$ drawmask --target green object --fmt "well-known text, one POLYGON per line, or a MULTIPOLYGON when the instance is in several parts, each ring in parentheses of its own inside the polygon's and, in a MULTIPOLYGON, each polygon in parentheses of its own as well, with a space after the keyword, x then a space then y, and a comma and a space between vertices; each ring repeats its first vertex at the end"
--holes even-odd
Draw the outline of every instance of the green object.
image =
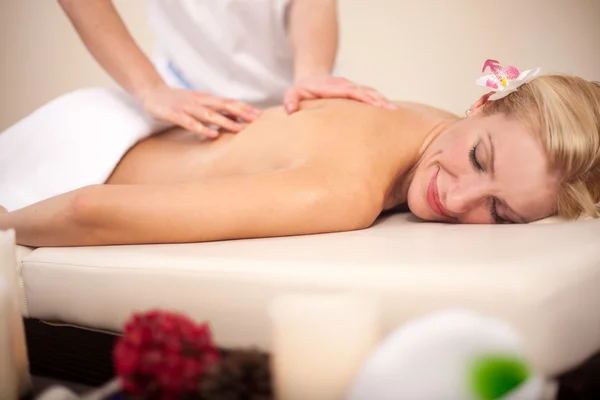
POLYGON ((491 400, 500 399, 518 387, 529 378, 530 374, 528 365, 524 359, 515 356, 496 354, 486 354, 476 358, 470 366, 468 377, 471 389, 476 398, 480 400, 491 400))

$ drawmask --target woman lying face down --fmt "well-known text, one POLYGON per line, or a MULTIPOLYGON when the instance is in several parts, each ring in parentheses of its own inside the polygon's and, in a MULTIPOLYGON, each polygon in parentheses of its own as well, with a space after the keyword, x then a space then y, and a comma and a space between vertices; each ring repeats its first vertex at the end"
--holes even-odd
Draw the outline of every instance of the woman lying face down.
POLYGON ((491 100, 487 94, 471 107, 468 117, 461 118, 424 105, 400 103, 395 111, 344 100, 321 100, 304 103, 301 111, 290 116, 276 109, 268 112, 237 135, 226 135, 208 144, 191 145, 182 133, 166 132, 137 145, 123 159, 106 184, 88 186, 0 215, 0 229, 16 228, 18 243, 35 246, 61 246, 193 242, 344 231, 368 228, 382 211, 404 205, 423 220, 456 223, 525 223, 556 215, 572 220, 582 214, 597 217, 600 198, 600 86, 576 77, 555 75, 537 77, 501 99, 491 100), (160 169, 152 169, 156 160, 165 160, 160 169), (201 164, 196 164, 201 152, 205 157, 201 164))

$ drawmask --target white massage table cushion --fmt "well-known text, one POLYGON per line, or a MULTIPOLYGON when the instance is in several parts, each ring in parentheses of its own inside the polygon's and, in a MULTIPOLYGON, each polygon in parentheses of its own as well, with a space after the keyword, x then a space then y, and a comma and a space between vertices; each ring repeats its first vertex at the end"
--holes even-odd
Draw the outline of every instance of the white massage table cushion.
POLYGON ((559 373, 579 363, 600 349, 600 220, 505 226, 452 225, 420 222, 410 214, 384 216, 370 229, 343 233, 192 244, 66 248, 42 248, 22 253, 20 272, 26 300, 25 315, 46 320, 63 322, 91 328, 118 331, 131 312, 157 307, 180 310, 199 320, 210 321, 218 344, 227 347, 256 345, 268 349, 270 344, 268 308, 271 300, 279 294, 298 291, 309 292, 365 291, 382 299, 385 327, 391 329, 413 317, 444 308, 464 307, 502 318, 514 325, 525 338, 528 352, 537 366, 549 374, 559 373))

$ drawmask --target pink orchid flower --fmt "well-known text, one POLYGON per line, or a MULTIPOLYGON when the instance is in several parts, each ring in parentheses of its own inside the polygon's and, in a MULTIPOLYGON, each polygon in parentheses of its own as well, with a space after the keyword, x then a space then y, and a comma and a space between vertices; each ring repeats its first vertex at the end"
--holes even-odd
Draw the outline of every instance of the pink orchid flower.
POLYGON ((476 82, 477 84, 488 88, 495 92, 489 99, 492 100, 497 100, 517 90, 519 86, 533 79, 538 76, 541 70, 539 67, 534 70, 528 70, 521 72, 514 66, 502 67, 497 60, 487 59, 481 71, 484 72, 489 68, 492 73, 480 77, 476 82))

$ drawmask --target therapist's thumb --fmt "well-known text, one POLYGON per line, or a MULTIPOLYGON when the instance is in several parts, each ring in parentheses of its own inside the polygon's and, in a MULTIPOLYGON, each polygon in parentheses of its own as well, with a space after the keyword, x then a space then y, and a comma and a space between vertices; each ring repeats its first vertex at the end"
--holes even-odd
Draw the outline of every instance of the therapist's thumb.
POLYGON ((285 108, 289 115, 290 114, 296 112, 299 108, 299 104, 300 98, 299 94, 294 88, 288 90, 285 94, 283 103, 285 108))

